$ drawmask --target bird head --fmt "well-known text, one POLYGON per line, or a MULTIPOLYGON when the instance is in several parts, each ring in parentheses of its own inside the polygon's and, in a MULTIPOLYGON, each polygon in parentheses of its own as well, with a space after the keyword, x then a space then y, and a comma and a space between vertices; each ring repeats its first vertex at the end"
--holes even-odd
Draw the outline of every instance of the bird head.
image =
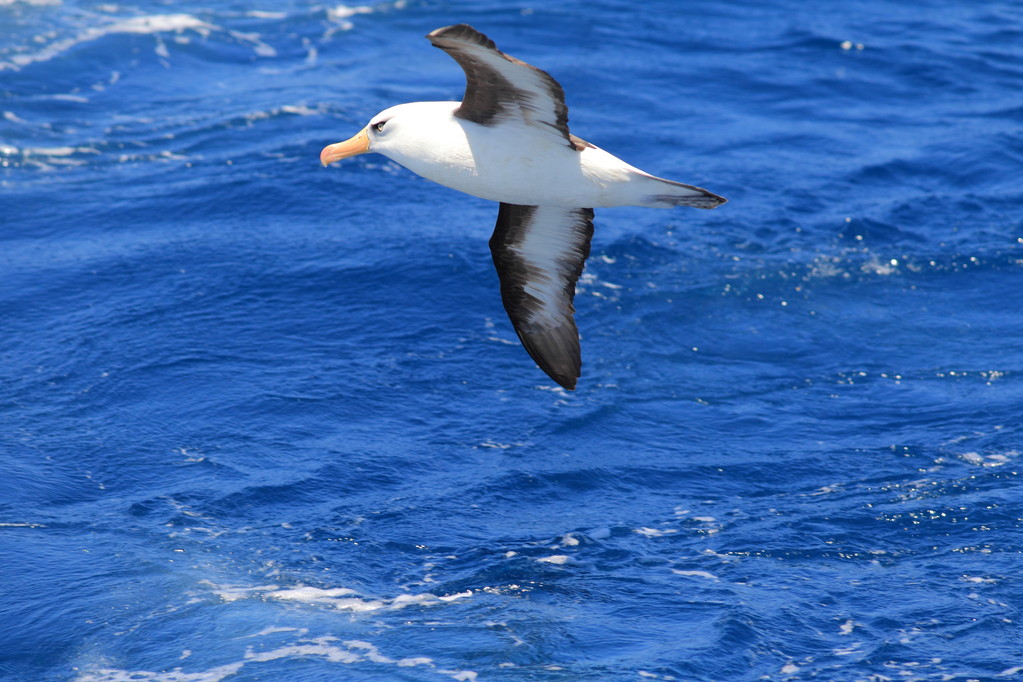
POLYGON ((459 102, 415 102, 394 106, 381 112, 372 118, 367 126, 349 140, 329 145, 322 150, 320 157, 321 163, 325 166, 345 158, 369 152, 380 153, 407 167, 417 159, 450 156, 454 150, 464 148, 466 144, 461 121, 452 115, 459 102))
POLYGON ((390 108, 374 116, 366 127, 354 136, 345 141, 329 145, 323 149, 320 155, 321 163, 325 166, 348 157, 370 152, 385 153, 395 137, 394 131, 401 126, 402 119, 407 117, 406 105, 399 105, 390 108))

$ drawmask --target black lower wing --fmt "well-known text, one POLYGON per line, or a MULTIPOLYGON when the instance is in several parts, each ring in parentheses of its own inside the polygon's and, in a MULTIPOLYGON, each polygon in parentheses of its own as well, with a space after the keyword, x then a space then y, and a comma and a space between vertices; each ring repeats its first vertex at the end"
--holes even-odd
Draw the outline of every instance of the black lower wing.
POLYGON ((503 304, 523 345, 537 364, 557 383, 570 390, 574 389, 580 373, 581 361, 578 331, 575 323, 573 302, 576 284, 589 254, 594 214, 592 209, 518 205, 501 203, 497 223, 489 245, 500 280, 503 304))

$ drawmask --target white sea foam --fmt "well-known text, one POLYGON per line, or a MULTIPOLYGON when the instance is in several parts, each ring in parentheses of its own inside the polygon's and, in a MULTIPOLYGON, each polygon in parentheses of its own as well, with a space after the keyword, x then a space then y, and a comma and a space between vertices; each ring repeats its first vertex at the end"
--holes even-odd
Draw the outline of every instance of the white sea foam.
POLYGON ((253 18, 279 20, 287 18, 287 12, 263 11, 259 10, 249 10, 245 15, 253 18))
POLYGON ((309 586, 299 586, 283 588, 276 585, 267 585, 248 587, 218 586, 206 580, 201 583, 210 588, 212 592, 225 601, 229 602, 249 598, 295 602, 327 607, 334 609, 356 613, 384 610, 395 610, 414 605, 428 606, 472 597, 472 592, 468 591, 446 595, 436 595, 431 593, 413 594, 403 594, 390 598, 367 598, 348 588, 331 588, 325 589, 309 586))
POLYGON ((27 155, 32 155, 56 157, 65 157, 73 155, 77 153, 92 154, 100 154, 99 150, 89 147, 55 147, 47 148, 40 147, 36 148, 26 148, 21 151, 27 155))
POLYGON ((997 580, 993 578, 989 578, 978 576, 963 575, 960 579, 965 582, 982 583, 987 583, 992 584, 997 582, 997 580))
POLYGON ((0 167, 25 165, 45 169, 55 166, 74 166, 83 165, 87 162, 80 157, 84 155, 96 155, 101 154, 100 150, 88 146, 68 147, 33 147, 19 148, 8 145, 0 145, 0 167))
POLYGON ((298 632, 300 635, 304 635, 308 633, 308 628, 282 627, 270 626, 258 632, 248 636, 249 637, 260 637, 272 634, 275 634, 287 632, 298 632))
POLYGON ((359 14, 368 14, 373 12, 374 8, 367 6, 359 6, 351 7, 342 4, 335 7, 327 9, 327 18, 336 25, 326 33, 324 37, 328 38, 338 31, 348 31, 354 28, 354 23, 349 18, 359 14))
MULTIPOLYGON (((405 668, 422 667, 453 679, 472 682, 479 676, 475 671, 436 669, 433 659, 423 656, 400 658, 396 659, 382 654, 374 644, 360 640, 341 641, 332 635, 298 640, 294 643, 266 650, 256 650, 250 646, 241 661, 197 672, 184 672, 179 669, 167 672, 128 670, 106 667, 84 672, 76 678, 77 682, 216 682, 237 674, 244 668, 267 662, 291 658, 318 658, 329 663, 346 664, 368 662, 405 668)), ((293 628, 271 628, 263 632, 282 632, 293 628)))
POLYGON ((231 602, 247 598, 264 591, 279 589, 276 585, 259 586, 249 587, 230 587, 218 586, 208 581, 204 580, 199 584, 212 588, 212 591, 225 602, 231 602))
POLYGON ((359 14, 369 14, 373 12, 375 8, 368 6, 349 6, 341 4, 333 8, 327 8, 327 17, 332 21, 340 21, 359 14))
POLYGON ((256 54, 261 57, 271 58, 277 56, 276 49, 262 41, 258 33, 231 31, 228 33, 233 37, 243 42, 247 42, 251 44, 256 54))
POLYGON ((995 453, 983 455, 976 452, 966 452, 959 455, 962 459, 971 464, 987 467, 994 467, 1001 466, 1011 461, 1010 456, 1018 455, 1017 451, 1010 451, 1006 454, 995 453))
POLYGON ((394 665, 398 667, 422 667, 432 669, 437 673, 450 676, 456 680, 475 680, 478 674, 473 671, 436 669, 431 658, 423 656, 396 659, 382 654, 374 644, 360 640, 349 640, 341 642, 335 637, 324 636, 301 641, 295 644, 260 652, 248 651, 245 656, 246 661, 262 662, 294 657, 319 657, 329 662, 346 664, 367 661, 384 665, 394 665))
POLYGON ((721 528, 721 524, 717 522, 717 518, 710 516, 690 516, 691 510, 678 507, 674 511, 675 516, 679 518, 688 518, 692 521, 703 525, 706 527, 694 529, 709 536, 720 532, 721 528))
POLYGON ((666 529, 657 529, 646 527, 642 527, 633 531, 637 533, 649 538, 660 537, 671 534, 675 534, 679 530, 670 528, 666 529))
POLYGON ((322 637, 306 643, 291 645, 263 652, 247 652, 245 656, 246 660, 258 662, 270 661, 293 657, 321 657, 330 662, 341 663, 352 663, 362 660, 361 655, 329 643, 332 637, 322 637))
POLYGON ((405 658, 397 660, 396 663, 399 667, 410 667, 424 665, 429 665, 432 663, 432 659, 425 657, 415 657, 413 658, 405 658))
POLYGON ((84 672, 75 678, 76 682, 218 682, 230 676, 237 674, 243 667, 244 663, 239 662, 216 667, 208 670, 192 673, 186 673, 179 670, 167 672, 136 671, 111 668, 102 668, 92 671, 84 672))
POLYGON ((703 578, 717 582, 719 579, 713 574, 706 571, 694 570, 689 570, 671 569, 673 573, 678 575, 703 578))
POLYGON ((159 32, 182 31, 188 29, 193 29, 203 33, 217 28, 189 14, 167 14, 165 15, 153 15, 131 18, 119 21, 103 29, 93 29, 101 34, 124 33, 150 34, 159 32))
POLYGON ((9 69, 17 70, 27 65, 52 59, 81 44, 94 41, 108 35, 119 34, 156 34, 170 32, 181 33, 188 30, 197 32, 207 37, 216 27, 203 21, 191 14, 176 14, 152 15, 119 20, 102 27, 95 27, 87 29, 76 36, 52 42, 36 52, 15 54, 10 56, 7 61, 0 61, 0 70, 9 69))
POLYGON ((316 115, 324 113, 324 109, 318 107, 314 108, 304 105, 284 105, 279 108, 281 112, 295 115, 304 116, 316 115))
MULTIPOLYGON (((88 103, 89 101, 87 97, 66 93, 57 93, 49 96, 49 99, 77 103, 88 103)), ((0 63, 0 70, 3 70, 4 66, 3 63, 0 63)))
POLYGON ((893 258, 888 259, 876 256, 874 256, 860 266, 861 271, 865 273, 874 274, 885 276, 893 274, 897 271, 899 263, 897 259, 893 258))

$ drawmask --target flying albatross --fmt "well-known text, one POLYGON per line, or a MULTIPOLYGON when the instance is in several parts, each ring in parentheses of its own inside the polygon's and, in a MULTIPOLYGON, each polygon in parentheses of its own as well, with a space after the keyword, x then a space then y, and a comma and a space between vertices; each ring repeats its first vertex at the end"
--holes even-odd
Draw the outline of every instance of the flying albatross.
POLYGON ((711 209, 727 200, 704 189, 652 176, 570 133, 562 86, 546 72, 501 52, 489 38, 467 24, 459 24, 435 30, 426 36, 432 44, 448 53, 464 70, 467 82, 462 102, 415 102, 394 106, 374 116, 365 128, 349 140, 324 147, 320 157, 324 166, 347 157, 369 152, 378 152, 426 179, 463 192, 500 203, 496 226, 489 243, 500 281, 501 299, 523 346, 543 371, 564 388, 574 390, 581 368, 579 337, 573 315, 575 286, 589 253, 595 207, 640 206, 663 208, 682 206, 711 209))

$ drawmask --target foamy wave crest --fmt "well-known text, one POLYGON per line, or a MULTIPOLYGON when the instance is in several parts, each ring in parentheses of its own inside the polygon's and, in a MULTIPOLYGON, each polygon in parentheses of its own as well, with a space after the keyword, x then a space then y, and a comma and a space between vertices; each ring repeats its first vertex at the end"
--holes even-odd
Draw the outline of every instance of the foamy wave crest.
POLYGON ((68 51, 78 45, 94 41, 109 35, 122 34, 155 34, 173 32, 180 34, 190 30, 206 37, 217 27, 188 14, 166 14, 136 17, 117 21, 105 26, 86 29, 74 37, 55 41, 35 52, 10 55, 6 61, 0 61, 0 70, 11 69, 17 70, 33 63, 47 61, 68 51))
POLYGON ((24 166, 32 166, 40 168, 46 168, 54 166, 76 166, 83 165, 88 162, 82 157, 100 155, 101 151, 91 146, 37 147, 20 148, 7 145, 0 145, 0 168, 24 166))
POLYGON ((435 595, 430 593, 414 594, 404 594, 391 598, 368 598, 361 596, 354 590, 347 588, 338 588, 324 589, 308 586, 298 586, 283 588, 273 585, 246 587, 218 586, 207 581, 202 582, 224 601, 235 601, 247 598, 256 598, 267 600, 298 602, 352 612, 364 612, 382 610, 394 610, 414 605, 427 606, 471 597, 473 593, 469 591, 447 595, 435 595))
POLYGON ((189 14, 180 13, 134 17, 115 21, 104 26, 88 28, 69 38, 57 39, 38 50, 17 52, 0 61, 0 70, 17 70, 34 63, 47 61, 59 56, 80 45, 96 41, 111 35, 128 34, 153 35, 157 37, 153 52, 160 58, 167 59, 171 56, 168 46, 160 36, 170 33, 175 35, 174 42, 184 44, 190 42, 187 32, 193 32, 202 39, 207 39, 215 33, 222 33, 241 44, 246 45, 259 57, 272 58, 277 56, 277 49, 263 41, 259 33, 226 29, 189 14))
POLYGON ((265 650, 256 650, 255 646, 247 649, 242 660, 197 672, 185 672, 179 668, 169 671, 142 671, 104 667, 82 673, 75 682, 216 682, 237 674, 244 668, 255 664, 292 658, 308 659, 317 658, 329 663, 348 664, 366 662, 405 668, 419 667, 455 680, 473 682, 478 677, 475 671, 439 668, 431 658, 425 656, 394 658, 382 654, 374 644, 360 640, 341 640, 331 635, 312 638, 302 638, 290 644, 265 650))

